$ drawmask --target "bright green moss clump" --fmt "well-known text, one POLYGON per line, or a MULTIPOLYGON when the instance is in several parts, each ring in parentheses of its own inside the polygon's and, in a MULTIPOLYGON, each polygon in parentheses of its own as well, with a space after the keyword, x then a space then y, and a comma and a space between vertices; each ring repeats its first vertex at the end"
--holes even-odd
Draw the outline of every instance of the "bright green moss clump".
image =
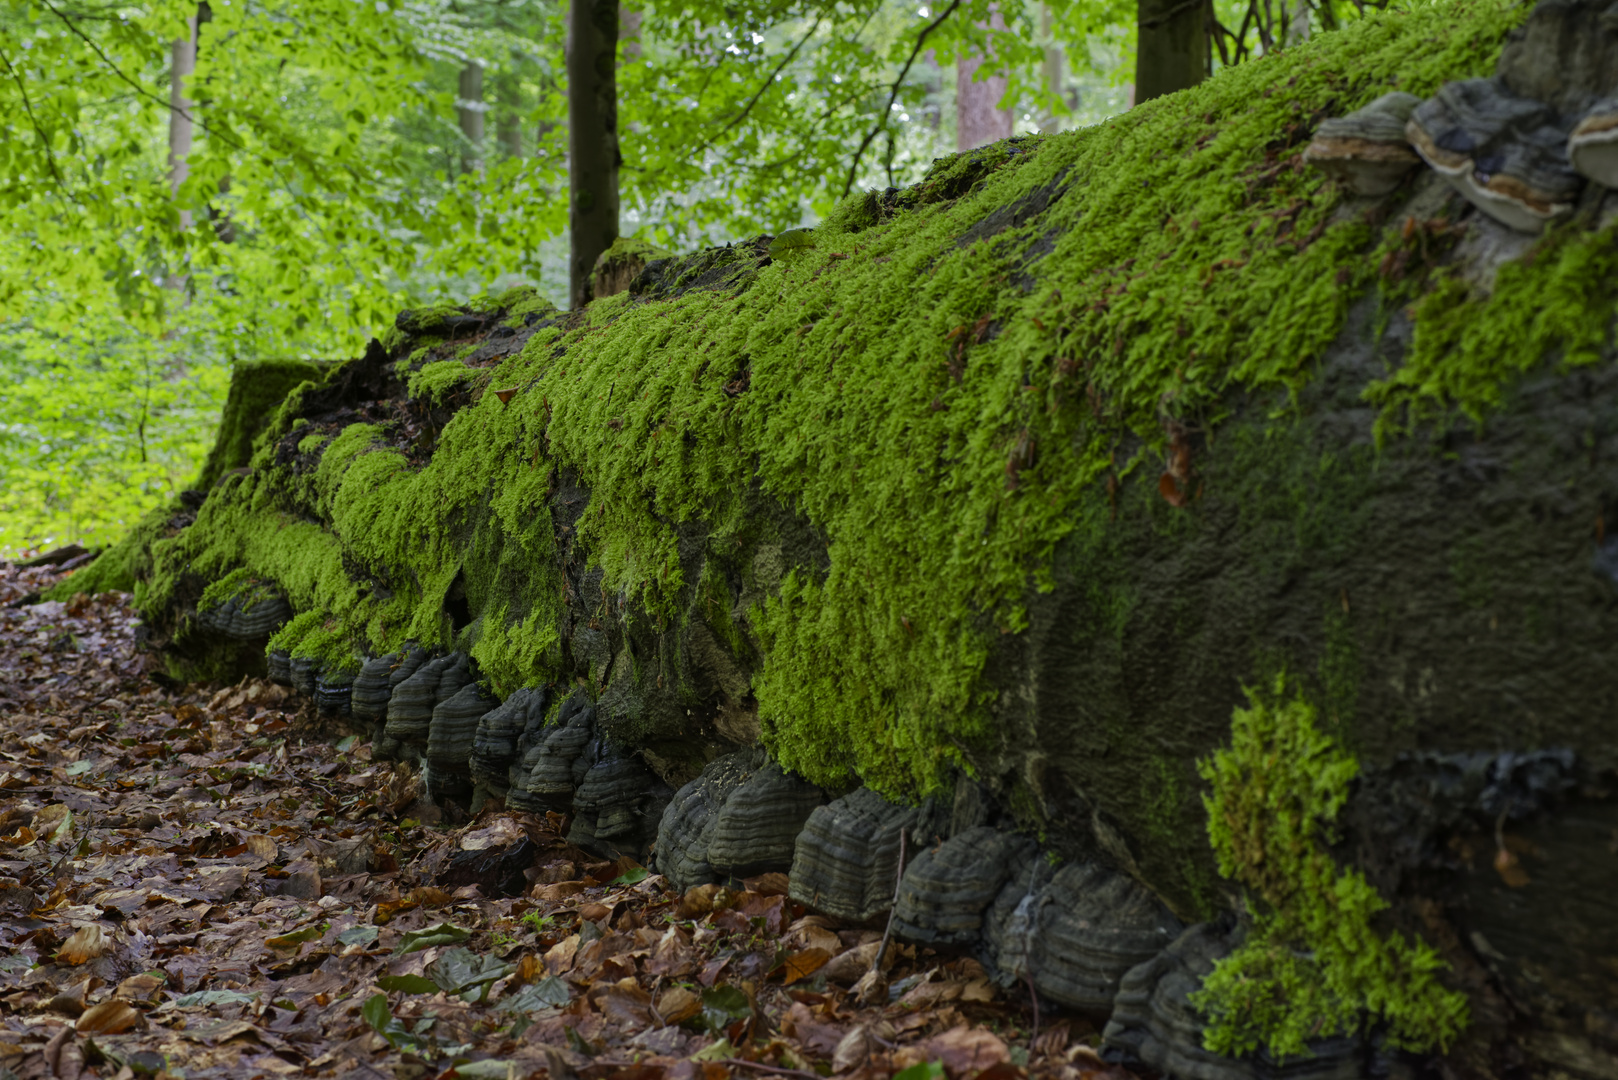
POLYGON ((1358 870, 1340 868, 1329 852, 1330 826, 1346 799, 1359 765, 1315 726, 1315 708, 1298 698, 1286 700, 1285 678, 1280 676, 1264 700, 1249 694, 1253 707, 1234 711, 1231 745, 1198 766, 1213 790, 1205 796, 1209 834, 1223 875, 1246 885, 1255 899, 1253 926, 1245 942, 1219 964, 1192 1001, 1211 1017, 1205 1038, 1210 1049, 1236 1055, 1265 1045, 1276 1054, 1306 1055, 1308 1040, 1355 1029, 1368 1020, 1386 1021, 1392 1045, 1418 1049, 1446 1046, 1468 1022, 1465 994, 1445 989, 1436 976, 1446 966, 1427 944, 1373 928, 1375 917, 1388 906, 1358 870))

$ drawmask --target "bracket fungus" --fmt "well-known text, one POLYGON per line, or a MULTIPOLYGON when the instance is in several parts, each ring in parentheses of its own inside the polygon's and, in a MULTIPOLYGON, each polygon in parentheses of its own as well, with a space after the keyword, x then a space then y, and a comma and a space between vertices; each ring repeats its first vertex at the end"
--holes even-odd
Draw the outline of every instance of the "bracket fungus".
POLYGON ((246 641, 266 639, 292 616, 292 610, 285 597, 269 588, 251 586, 231 596, 215 607, 197 612, 198 623, 229 638, 246 641))
POLYGON ((853 923, 870 922, 892 907, 898 870, 902 833, 915 824, 919 810, 890 802, 870 788, 862 788, 813 810, 797 839, 790 877, 789 895, 792 900, 837 919, 853 923))
POLYGON ((1618 97, 1612 97, 1599 102, 1586 113, 1570 134, 1568 142, 1568 155, 1573 168, 1583 177, 1609 187, 1618 187, 1618 97))
POLYGON ((638 755, 612 743, 602 743, 600 758, 586 772, 573 794, 573 823, 567 835, 568 842, 610 858, 627 855, 640 859, 657 832, 658 823, 672 792, 645 764, 638 755))
POLYGON ((509 790, 511 769, 518 756, 518 747, 524 738, 542 729, 549 696, 547 687, 525 687, 514 691, 507 700, 484 714, 477 725, 468 765, 472 781, 485 787, 494 794, 503 798, 509 790))
POLYGON ((350 691, 350 714, 357 720, 377 721, 384 719, 392 687, 390 677, 395 666, 401 659, 400 654, 394 653, 366 660, 354 678, 350 691))
POLYGON ((595 737, 595 709, 584 691, 575 691, 560 707, 557 725, 538 732, 537 741, 524 751, 519 740, 519 761, 512 767, 508 804, 517 808, 535 810, 553 809, 565 811, 571 808, 574 792, 592 763, 589 748, 595 737))
POLYGON ((717 758, 706 766, 698 777, 679 788, 664 810, 657 833, 656 867, 681 894, 697 885, 717 883, 719 878, 708 861, 708 848, 718 822, 719 811, 729 797, 762 764, 762 753, 756 750, 742 750, 717 758))
POLYGON ((1406 123, 1422 99, 1410 93, 1395 91, 1383 95, 1368 105, 1344 116, 1324 119, 1304 154, 1304 160, 1320 169, 1359 196, 1381 196, 1393 191, 1407 174, 1422 162, 1406 136, 1406 123))
POLYGON ((1103 1036, 1105 1047, 1120 1051, 1165 1076, 1192 1077, 1204 1080, 1357 1080, 1366 1075, 1381 1075, 1381 1070, 1366 1070, 1358 1038, 1330 1037, 1310 1042, 1311 1055, 1277 1060, 1265 1051, 1234 1058, 1208 1049, 1203 1042, 1207 1019, 1191 1002, 1191 996, 1200 990, 1204 979, 1237 942, 1213 924, 1203 923, 1190 927, 1155 956, 1124 973, 1103 1036))
POLYGON ((720 808, 707 847, 707 861, 720 878, 744 878, 771 871, 787 872, 793 863, 796 839, 814 808, 827 801, 823 790, 782 769, 780 765, 769 760, 733 789, 720 808))
POLYGON ((899 938, 920 944, 970 946, 979 939, 985 910, 993 903, 1007 880, 1023 869, 1038 847, 1034 841, 987 826, 978 826, 963 831, 934 848, 924 849, 906 868, 893 918, 894 932, 899 938))
MULTIPOLYGON (((1070 1008, 1102 1013, 1110 1012, 1122 975, 1155 956, 1180 934, 1184 926, 1147 890, 1129 877, 1095 863, 1079 862, 1066 864, 1053 874, 1029 873, 1007 885, 991 910, 985 925, 985 941, 996 946, 995 963, 1004 982, 1030 978, 1037 992, 1070 1008)), ((1049 864, 1035 858, 1034 868, 1049 864)))
POLYGON ((315 698, 317 709, 322 713, 330 715, 348 715, 351 708, 351 693, 356 674, 351 668, 337 668, 324 668, 316 679, 315 698))
POLYGON ((1567 136, 1551 106, 1513 94, 1498 77, 1450 82, 1413 112, 1406 129, 1410 142, 1425 161, 1480 210, 1513 229, 1534 234, 1572 212, 1582 182, 1569 164, 1566 150, 1567 136))

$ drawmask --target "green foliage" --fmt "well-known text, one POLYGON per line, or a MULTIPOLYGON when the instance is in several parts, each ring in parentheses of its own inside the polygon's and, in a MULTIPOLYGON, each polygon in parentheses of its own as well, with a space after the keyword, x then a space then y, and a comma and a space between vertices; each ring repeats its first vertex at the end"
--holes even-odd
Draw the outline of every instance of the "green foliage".
POLYGON ((1210 1016, 1205 1045, 1218 1052, 1237 1055, 1266 1045, 1275 1054, 1305 1055, 1309 1039, 1355 1029, 1367 1018, 1387 1022, 1391 1044, 1414 1049, 1444 1048, 1467 1023, 1466 997, 1443 986, 1437 976, 1446 966, 1427 943, 1375 929, 1375 918, 1388 906, 1358 870, 1340 868, 1329 852, 1330 825, 1343 805, 1359 764, 1316 727, 1314 708, 1300 698, 1287 699, 1283 675, 1262 699, 1249 690, 1250 708, 1233 712, 1231 745, 1198 766, 1212 790, 1204 796, 1210 837, 1223 875, 1246 885, 1254 898, 1254 923, 1245 940, 1215 967, 1192 1002, 1210 1016))

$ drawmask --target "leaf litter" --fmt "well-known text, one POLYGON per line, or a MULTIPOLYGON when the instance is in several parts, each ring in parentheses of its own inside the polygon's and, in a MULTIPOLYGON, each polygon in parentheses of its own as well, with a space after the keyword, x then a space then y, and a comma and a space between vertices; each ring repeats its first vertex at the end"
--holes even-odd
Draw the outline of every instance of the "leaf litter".
POLYGON ((782 874, 675 894, 664 879, 627 859, 611 863, 565 843, 566 817, 508 812, 494 803, 469 822, 451 826, 422 794, 419 774, 408 764, 371 762, 368 743, 278 685, 250 677, 233 686, 176 686, 138 645, 138 618, 124 593, 29 604, 57 578, 54 569, 0 565, 0 1075, 31 1078, 231 1077, 519 1078, 649 1080, 840 1076, 856 1080, 1008 1080, 1028 1076, 1129 1080, 1130 1074, 1098 1056, 1096 1027, 1075 1017, 1040 1026, 1024 995, 999 989, 975 960, 899 945, 874 972, 881 931, 840 926, 791 903, 782 874), (466 859, 470 852, 519 853, 527 863, 518 896, 500 858, 466 859))

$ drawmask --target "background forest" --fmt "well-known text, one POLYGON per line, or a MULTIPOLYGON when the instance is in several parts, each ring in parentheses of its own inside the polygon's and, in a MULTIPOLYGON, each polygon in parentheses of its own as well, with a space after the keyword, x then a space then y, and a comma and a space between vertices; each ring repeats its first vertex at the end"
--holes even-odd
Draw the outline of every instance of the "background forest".
MULTIPOLYGON (((563 307, 568 299, 566 0, 113 0, 0 0, 0 555, 65 543, 104 544, 195 478, 235 361, 282 357, 337 359, 353 355, 403 307, 533 284, 563 307)), ((934 157, 997 138, 1097 123, 1131 104, 1138 29, 1189 16, 1202 28, 1207 69, 1260 54, 1359 14, 1357 3, 1119 0, 652 0, 619 10, 617 79, 622 231, 678 251, 813 223, 848 191, 916 182, 934 157)))

